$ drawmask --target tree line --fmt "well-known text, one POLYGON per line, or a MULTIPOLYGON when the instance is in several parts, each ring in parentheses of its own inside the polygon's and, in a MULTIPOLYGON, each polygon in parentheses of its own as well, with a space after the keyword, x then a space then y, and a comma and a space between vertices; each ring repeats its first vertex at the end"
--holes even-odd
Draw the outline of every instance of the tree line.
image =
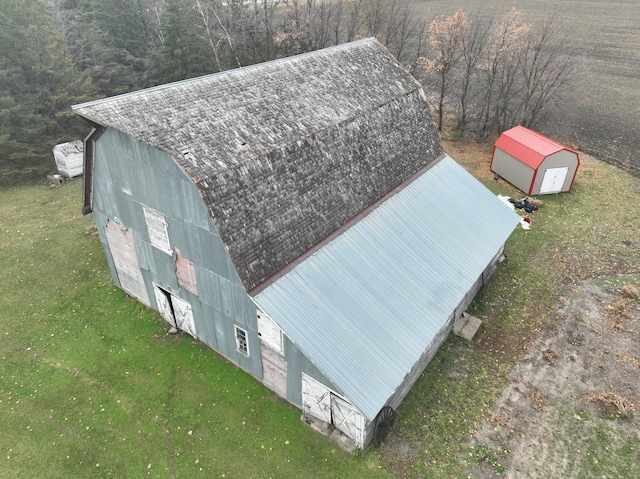
POLYGON ((40 178, 54 169, 51 150, 55 144, 85 136, 88 127, 70 111, 72 104, 302 53, 374 35, 417 78, 425 85, 439 128, 449 127, 461 133, 469 130, 482 139, 518 123, 533 127, 540 123, 551 100, 556 101, 575 70, 576 59, 551 22, 537 28, 524 23, 517 9, 498 18, 474 17, 460 11, 448 18, 429 19, 418 3, 407 0, 29 0, 0 0, 0 185, 40 178))

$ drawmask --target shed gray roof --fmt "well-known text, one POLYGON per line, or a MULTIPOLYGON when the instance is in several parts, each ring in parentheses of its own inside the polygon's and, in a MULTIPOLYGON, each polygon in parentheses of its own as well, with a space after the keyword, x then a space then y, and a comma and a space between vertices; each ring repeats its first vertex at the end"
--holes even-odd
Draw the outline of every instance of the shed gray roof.
POLYGON ((254 297, 254 301, 279 324, 289 337, 305 354, 356 406, 369 420, 373 420, 426 349, 520 221, 519 217, 451 158, 446 156, 415 180, 254 297))
POLYGON ((439 155, 441 147, 420 86, 375 39, 371 38, 310 53, 74 106, 75 113, 97 124, 118 130, 171 155, 197 186, 246 288, 251 290, 439 155))

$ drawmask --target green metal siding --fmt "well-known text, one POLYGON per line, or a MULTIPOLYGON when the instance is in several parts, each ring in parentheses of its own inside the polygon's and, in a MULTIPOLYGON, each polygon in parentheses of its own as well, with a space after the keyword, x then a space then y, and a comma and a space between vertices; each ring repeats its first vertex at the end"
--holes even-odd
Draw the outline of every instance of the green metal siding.
POLYGON ((169 155, 115 130, 107 129, 96 143, 93 192, 93 211, 114 280, 117 284, 117 275, 103 229, 109 219, 133 231, 138 262, 152 306, 157 308, 153 287, 154 283, 191 304, 197 334, 199 339, 257 377, 262 377, 259 339, 257 335, 256 307, 248 296, 210 219, 197 189, 169 155), (145 207, 156 211, 164 216, 173 253, 169 255, 151 244, 144 212, 145 207), (176 259, 175 248, 179 249, 181 256, 194 263, 198 296, 179 286, 176 274, 176 259), (234 323, 247 330, 250 354, 248 358, 236 351, 234 323))

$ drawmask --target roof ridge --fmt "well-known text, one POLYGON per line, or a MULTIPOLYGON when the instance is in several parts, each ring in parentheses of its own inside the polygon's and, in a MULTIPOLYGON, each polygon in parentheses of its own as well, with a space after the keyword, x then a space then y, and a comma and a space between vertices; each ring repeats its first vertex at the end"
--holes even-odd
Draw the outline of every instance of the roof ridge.
POLYGON ((384 48, 375 37, 367 37, 367 38, 340 44, 287 57, 279 58, 265 62, 256 63, 242 67, 236 68, 199 76, 159 85, 121 94, 73 105, 71 107, 73 111, 79 114, 78 110, 89 107, 136 96, 188 84, 211 79, 243 73, 249 70, 254 70, 268 68, 281 63, 286 63, 298 60, 310 56, 329 53, 337 50, 352 49, 353 47, 367 43, 376 44, 384 48))

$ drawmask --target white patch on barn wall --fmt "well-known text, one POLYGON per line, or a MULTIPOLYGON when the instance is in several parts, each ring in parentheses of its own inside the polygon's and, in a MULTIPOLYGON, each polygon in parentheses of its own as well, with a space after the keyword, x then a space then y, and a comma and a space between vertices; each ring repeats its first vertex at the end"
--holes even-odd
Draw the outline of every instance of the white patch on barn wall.
POLYGON ((287 362, 283 353, 283 348, 282 331, 276 323, 266 313, 259 311, 257 315, 258 330, 258 334, 260 338, 263 381, 265 385, 285 399, 287 396, 287 362))
POLYGON ((282 331, 272 318, 271 318, 265 313, 260 311, 257 315, 258 333, 261 341, 274 350, 282 354, 283 350, 282 331))
POLYGON ((154 283, 153 287, 158 309, 162 317, 170 324, 196 338, 197 338, 192 309, 191 305, 186 301, 178 297, 173 295, 166 290, 154 283))
POLYGON ((144 281, 139 266, 132 231, 113 221, 108 220, 104 229, 108 245, 113 261, 120 287, 128 293, 140 300, 145 305, 150 306, 150 302, 144 281))
POLYGON ((550 168, 546 170, 540 188, 540 194, 546 194, 561 192, 568 172, 568 167, 560 167, 558 168, 550 168))
POLYGON ((147 225, 150 242, 156 248, 172 256, 173 252, 170 243, 168 234, 167 225, 165 218, 162 214, 150 208, 144 207, 144 213, 147 225))

